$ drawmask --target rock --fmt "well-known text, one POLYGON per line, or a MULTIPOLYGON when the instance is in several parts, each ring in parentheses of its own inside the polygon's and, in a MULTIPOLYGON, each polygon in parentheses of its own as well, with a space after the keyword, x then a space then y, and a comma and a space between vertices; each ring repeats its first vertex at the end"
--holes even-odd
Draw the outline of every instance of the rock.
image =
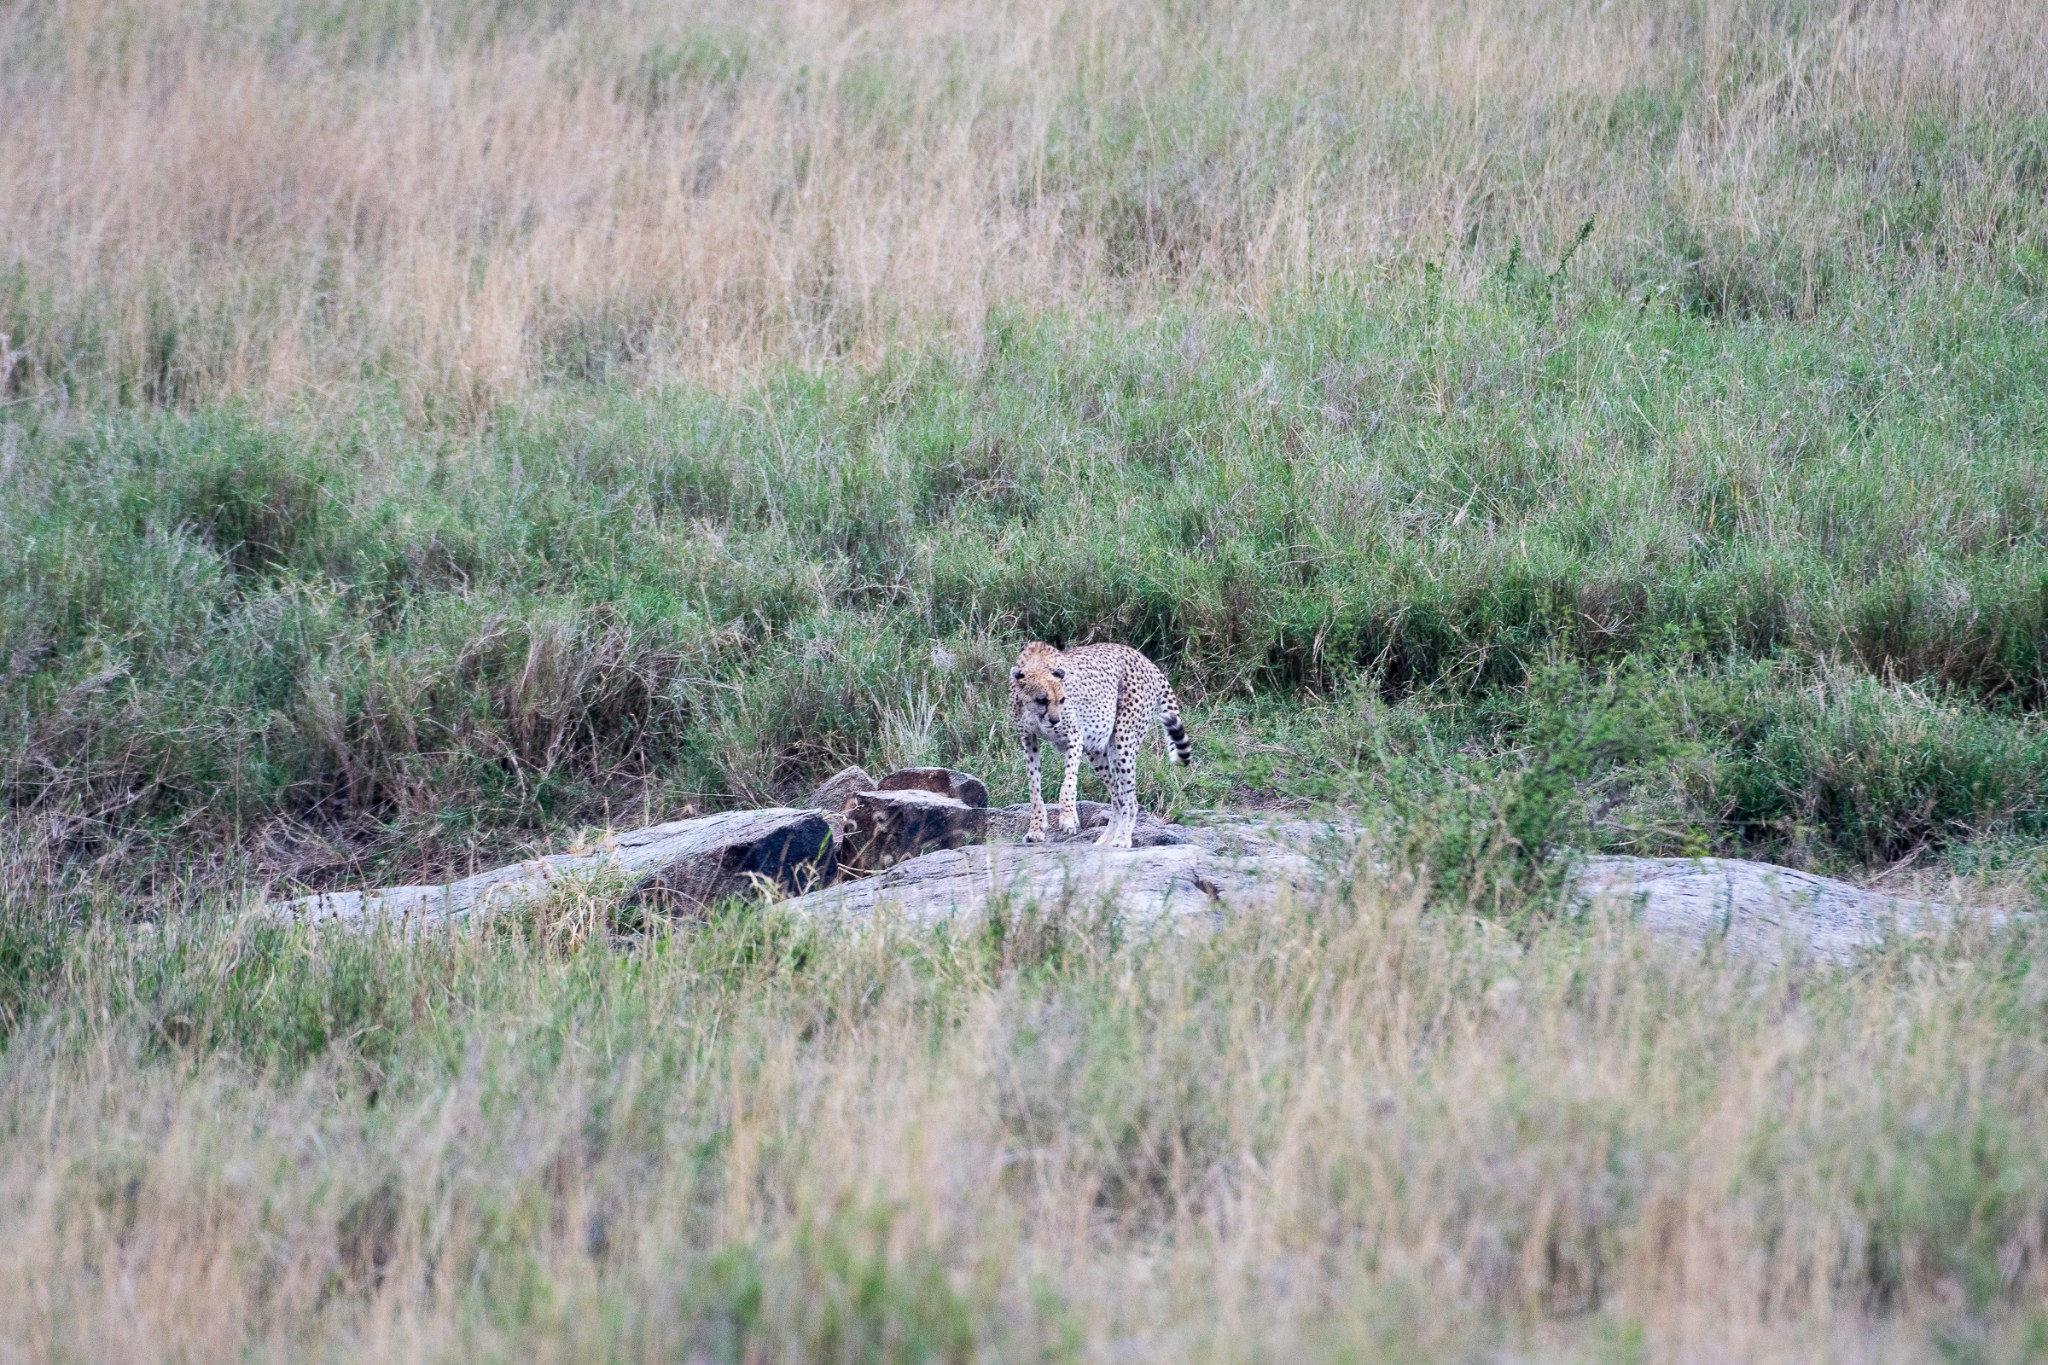
POLYGON ((988 792, 984 782, 973 775, 941 767, 922 767, 896 770, 874 784, 875 789, 888 791, 921 790, 952 798, 972 807, 983 808, 988 807, 988 792))
MULTIPOLYGON (((1112 818, 1114 808, 1107 803, 1081 800, 1076 802, 1081 831, 1072 835, 1062 834, 1057 827, 1057 807, 1048 808, 1049 843, 1093 842, 1112 818)), ((1133 828, 1133 849, 1184 844, 1190 841, 1189 831, 1183 826, 1162 821, 1148 811, 1139 810, 1133 828)), ((1030 809, 1028 802, 994 809, 990 812, 988 838, 998 841, 1022 841, 1029 827, 1030 809)))
POLYGON ((982 841, 986 833, 987 811, 946 795, 918 789, 857 792, 849 807, 841 857, 849 866, 874 871, 933 849, 948 849, 982 841))
POLYGON ((1787 948, 1829 963, 1845 964, 1892 936, 1936 931, 1971 915, 1994 927, 2007 921, 2005 913, 1902 898, 1778 866, 1741 860, 1594 856, 1583 859, 1572 873, 1568 895, 1578 905, 1613 902, 1633 905, 1639 922, 1652 934, 1697 945, 1713 942, 1733 954, 1775 963, 1787 948))
MULTIPOLYGON (((1113 904, 1137 921, 1256 909, 1285 896, 1320 898, 1353 876, 1384 876, 1386 870, 1360 862, 1359 828, 1350 821, 1215 815, 1194 819, 1190 826, 1157 825, 1156 843, 1126 851, 1099 850, 1090 843, 1110 808, 1083 802, 1083 833, 1064 843, 1020 844, 1030 811, 1022 804, 989 812, 989 845, 932 853, 899 862, 878 876, 830 887, 787 902, 802 911, 860 917, 889 912, 917 925, 982 912, 992 903, 1032 901, 1048 907, 1113 904)), ((2010 918, 2004 913, 1907 899, 1772 865, 1729 859, 1665 859, 1589 856, 1576 859, 1567 883, 1566 902, 1582 909, 1598 904, 1625 905, 1651 935, 1691 948, 1711 943, 1734 955, 1775 963, 1788 951, 1823 963, 1845 964, 1894 935, 1933 932, 1974 916, 1993 928, 2010 918)))
MULTIPOLYGON (((1052 907, 1113 905, 1138 921, 1259 908, 1281 898, 1338 895, 1347 878, 1385 873, 1360 861, 1359 827, 1347 820, 1207 815, 1173 826, 1141 813, 1131 850, 1098 849, 1091 842, 1111 813, 1102 803, 1080 802, 1083 832, 1062 842, 1023 845, 1028 805, 989 810, 924 788, 856 791, 847 815, 784 808, 729 812, 609 836, 597 852, 540 857, 441 885, 323 893, 269 907, 288 918, 356 926, 390 923, 412 926, 487 914, 544 895, 561 877, 619 876, 631 895, 686 909, 767 886, 794 896, 787 904, 808 912, 864 917, 887 911, 919 925, 1021 899, 1052 907), (831 821, 849 823, 844 852, 851 863, 880 874, 833 886, 840 865, 831 821)), ((1575 857, 1566 883, 1567 905, 1627 905, 1648 932, 1685 945, 1714 944, 1732 954, 1773 962, 1788 953, 1844 964, 1894 935, 1932 932, 1973 916, 1994 927, 2020 915, 1907 899, 1780 867, 1739 860, 1575 857)))
POLYGON ((1112 904, 1138 922, 1259 907, 1284 896, 1315 897, 1340 874, 1352 852, 1345 830, 1319 822, 1230 821, 1211 827, 1180 831, 1184 842, 1123 850, 1100 849, 1084 843, 1031 845, 1003 842, 928 853, 898 863, 877 876, 845 883, 793 899, 785 904, 803 912, 863 919, 886 912, 917 926, 984 911, 991 902, 1091 910, 1112 904))
POLYGON ((275 905, 273 911, 295 919, 362 925, 381 922, 415 924, 486 915, 546 894, 552 884, 565 877, 613 874, 628 882, 628 896, 679 909, 694 908, 725 896, 749 894, 761 886, 798 894, 830 883, 837 874, 836 846, 826 818, 819 811, 776 808, 722 813, 659 825, 608 837, 594 853, 551 855, 501 867, 447 884, 320 893, 275 905))
POLYGON ((856 793, 875 789, 877 784, 868 772, 856 764, 843 769, 821 784, 813 791, 807 803, 809 808, 837 814, 844 811, 856 793))
MULTIPOLYGON (((777 809, 729 813, 680 824, 701 827, 686 833, 665 833, 646 845, 648 852, 639 856, 639 865, 653 870, 640 891, 659 903, 689 910, 722 898, 769 889, 800 893, 832 883, 838 873, 835 843, 828 824, 814 812, 777 809), (725 826, 708 825, 706 821, 726 821, 725 826)), ((634 848, 634 842, 669 826, 620 837, 621 850, 634 848)))

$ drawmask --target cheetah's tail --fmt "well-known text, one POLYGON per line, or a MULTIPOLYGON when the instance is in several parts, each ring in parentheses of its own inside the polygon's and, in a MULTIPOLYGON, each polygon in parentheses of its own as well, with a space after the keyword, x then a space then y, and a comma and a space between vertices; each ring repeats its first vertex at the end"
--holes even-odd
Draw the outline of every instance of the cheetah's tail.
POLYGON ((1170 760, 1184 767, 1191 764, 1191 742, 1182 724, 1178 700, 1169 685, 1164 691, 1160 707, 1160 722, 1168 743, 1170 760))

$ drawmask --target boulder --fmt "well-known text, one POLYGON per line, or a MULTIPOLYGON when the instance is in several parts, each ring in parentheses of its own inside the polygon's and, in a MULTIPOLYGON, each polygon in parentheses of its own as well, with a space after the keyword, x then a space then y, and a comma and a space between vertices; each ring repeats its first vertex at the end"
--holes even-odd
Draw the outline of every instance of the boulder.
POLYGON ((1909 899, 1778 866, 1737 859, 1589 856, 1576 863, 1569 884, 1570 900, 1582 906, 1605 902, 1628 905, 1645 929, 1659 936, 1698 945, 1713 943, 1735 955, 1776 962, 1787 949, 1827 963, 1848 964, 1862 951, 1894 936, 1926 933, 1948 927, 1967 915, 1994 927, 2006 921, 2005 913, 1909 899))
MULTIPOLYGON (((390 922, 408 927, 480 916, 544 895, 564 876, 616 876, 632 896, 685 910, 725 896, 772 889, 801 911, 862 917, 885 911, 919 924, 1025 900, 1049 907, 1112 907, 1139 921, 1255 909, 1281 898, 1339 895, 1348 879, 1386 874, 1362 859, 1359 826, 1348 820, 1198 813, 1183 827, 1141 813, 1131 850, 1096 849, 1091 843, 1111 813, 1103 803, 1081 802, 1082 833, 1039 846, 1020 843, 1030 811, 1022 804, 992 811, 922 788, 857 791, 846 815, 783 808, 729 812, 608 836, 596 851, 534 858, 445 884, 322 893, 271 906, 270 912, 296 919, 361 927, 390 922), (850 864, 880 874, 835 885, 840 855, 831 822, 848 823, 843 851, 850 864)), ((1767 962, 1791 955, 1845 964, 1894 935, 1927 933, 1973 917, 1993 927, 2023 915, 1908 899, 1781 867, 1738 860, 1578 856, 1568 869, 1567 905, 1624 907, 1650 933, 1686 945, 1716 945, 1723 951, 1767 962)))
POLYGON ((875 871, 932 849, 948 849, 982 841, 986 834, 987 811, 952 797, 918 789, 875 791, 856 793, 847 812, 848 822, 841 855, 848 866, 875 871))
POLYGON ((1033 844, 1005 841, 926 853, 897 863, 875 876, 847 882, 790 900, 787 906, 808 913, 861 920, 884 913, 918 926, 985 911, 991 904, 1034 904, 1047 909, 1092 911, 1112 907, 1136 923, 1254 909, 1286 896, 1315 898, 1350 865, 1355 844, 1347 829, 1315 821, 1280 822, 1229 820, 1193 829, 1169 827, 1181 842, 1122 850, 1101 849, 1084 842, 1033 844))
POLYGON ((812 793, 807 803, 809 808, 836 814, 844 811, 856 793, 875 789, 877 784, 870 774, 857 764, 843 769, 818 786, 812 793))
MULTIPOLYGON (((862 918, 883 912, 920 925, 1005 904, 1033 902, 1046 907, 1111 906, 1135 922, 1259 909, 1282 896, 1314 899, 1339 893, 1350 878, 1386 876, 1386 870, 1364 858, 1359 827, 1348 820, 1204 814, 1189 826, 1159 825, 1150 847, 1141 816, 1138 845, 1129 851, 1097 849, 1091 842, 1109 807, 1083 802, 1083 833, 1040 846, 1018 843, 1030 815, 1026 805, 989 812, 990 844, 911 857, 870 878, 834 885, 787 902, 803 911, 862 918)), ((1707 946, 1755 961, 1775 963, 1789 955, 1820 963, 1844 965, 1895 936, 1934 933, 1969 920, 1994 928, 2017 917, 2006 912, 1909 899, 1769 864, 1730 859, 1647 858, 1583 855, 1574 858, 1566 880, 1565 904, 1583 912, 1597 905, 1623 909, 1651 935, 1687 948, 1707 946)))
POLYGON ((819 811, 773 808, 720 813, 608 836, 594 853, 551 855, 506 865, 446 884, 321 893, 274 905, 272 911, 293 919, 361 925, 389 922, 412 925, 483 916, 545 895, 563 877, 613 875, 626 881, 628 896, 678 910, 694 908, 726 896, 750 894, 761 888, 797 895, 830 883, 837 875, 836 849, 829 823, 819 811))
POLYGON ((970 774, 941 767, 920 767, 895 770, 874 785, 875 789, 887 791, 919 790, 953 798, 971 807, 984 808, 988 807, 988 790, 981 779, 970 774))

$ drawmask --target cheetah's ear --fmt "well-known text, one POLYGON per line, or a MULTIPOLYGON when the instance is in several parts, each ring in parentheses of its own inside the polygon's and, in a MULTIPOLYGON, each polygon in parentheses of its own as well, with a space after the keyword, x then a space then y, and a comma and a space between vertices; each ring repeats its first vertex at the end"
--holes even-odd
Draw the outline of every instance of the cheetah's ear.
POLYGON ((1051 672, 1054 679, 1064 679, 1065 674, 1063 668, 1054 668, 1051 672))

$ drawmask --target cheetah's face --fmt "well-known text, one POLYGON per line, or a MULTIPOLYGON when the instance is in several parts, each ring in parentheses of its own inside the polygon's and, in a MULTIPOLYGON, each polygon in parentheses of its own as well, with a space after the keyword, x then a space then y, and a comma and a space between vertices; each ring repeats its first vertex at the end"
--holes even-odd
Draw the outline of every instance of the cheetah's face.
POLYGON ((1022 700, 1025 716, 1042 722, 1048 729, 1059 725, 1063 696, 1064 669, 1056 667, 1020 667, 1012 671, 1012 692, 1022 700))

